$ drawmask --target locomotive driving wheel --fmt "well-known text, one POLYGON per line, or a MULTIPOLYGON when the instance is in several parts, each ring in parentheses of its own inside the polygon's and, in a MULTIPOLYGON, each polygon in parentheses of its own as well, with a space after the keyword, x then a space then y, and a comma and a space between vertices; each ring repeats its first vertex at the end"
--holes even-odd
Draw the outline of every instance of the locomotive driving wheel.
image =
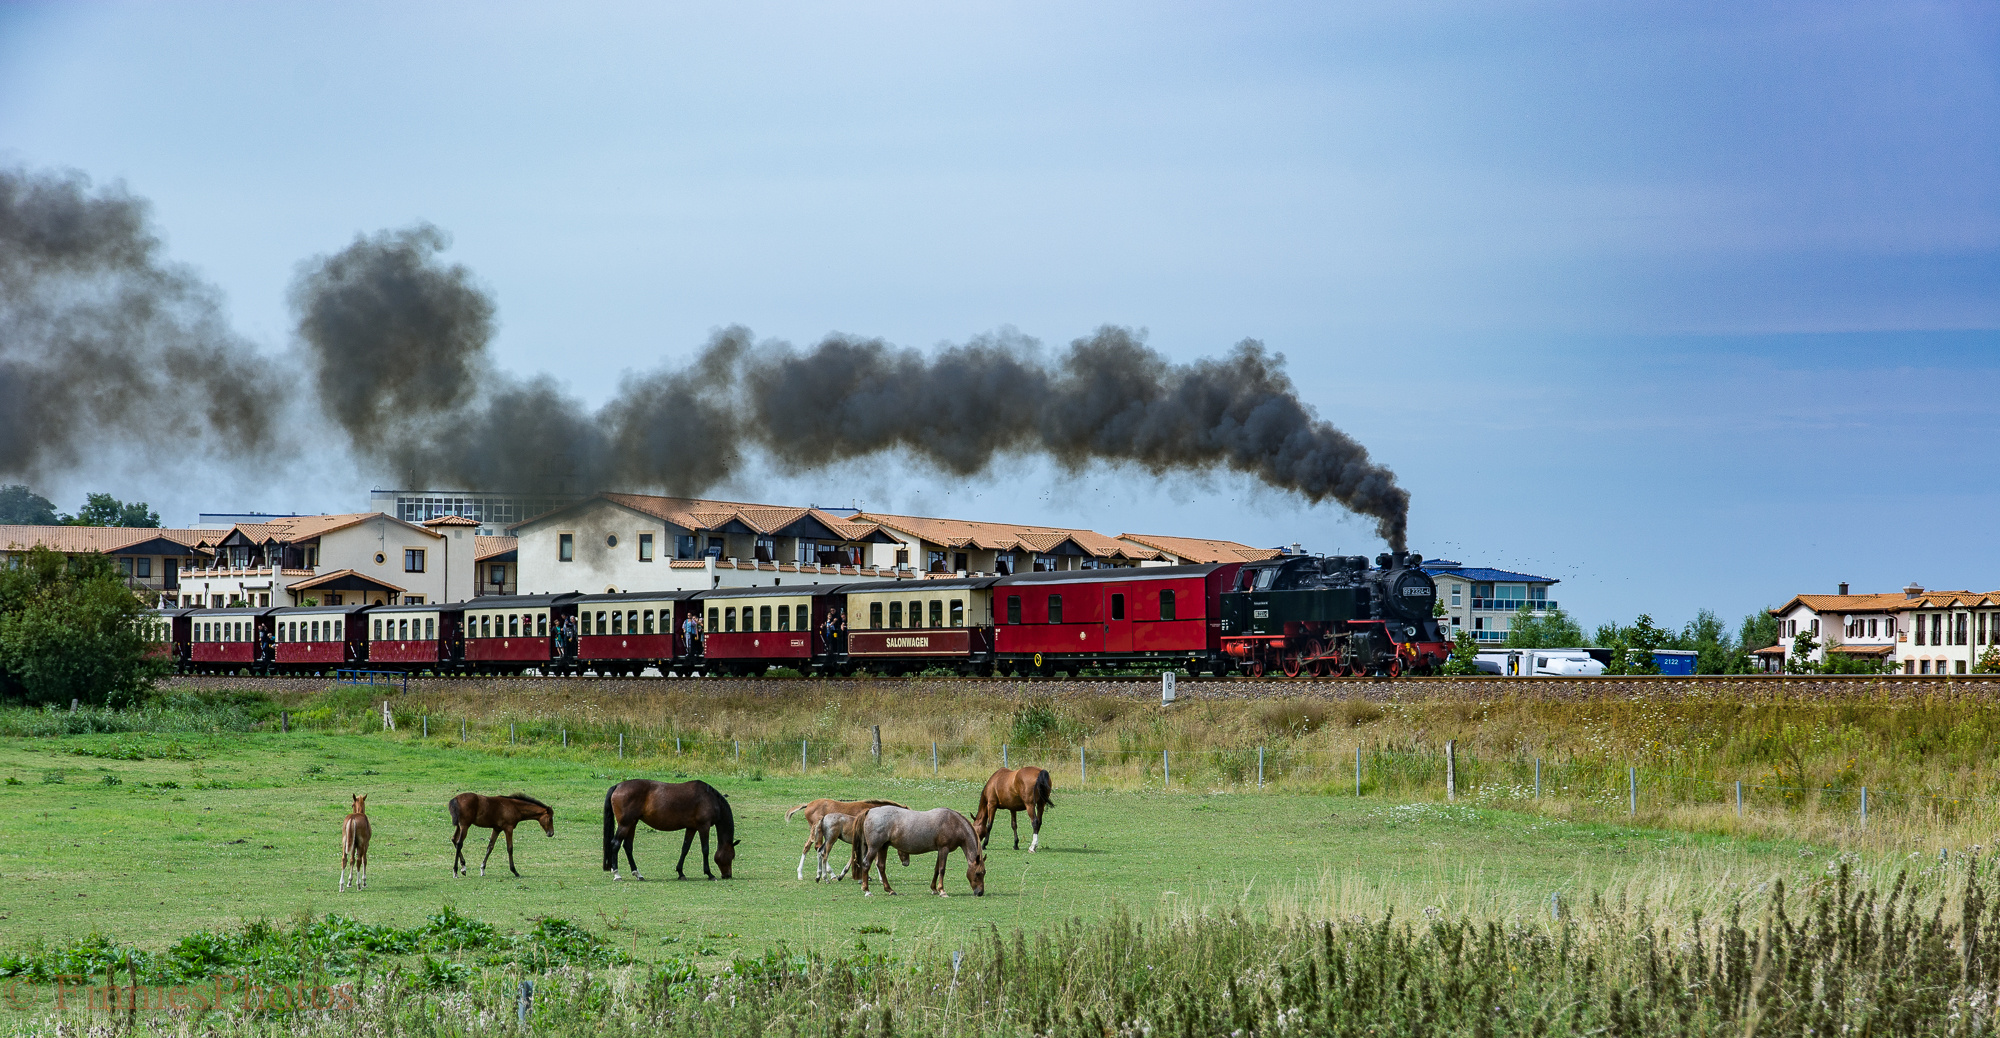
POLYGON ((1386 672, 1387 676, 1392 679, 1399 677, 1403 669, 1401 658, 1392 658, 1387 665, 1386 672))
POLYGON ((1300 675, 1302 667, 1302 657, 1300 653, 1291 652, 1282 654, 1281 665, 1283 672, 1287 678, 1296 678, 1300 675))

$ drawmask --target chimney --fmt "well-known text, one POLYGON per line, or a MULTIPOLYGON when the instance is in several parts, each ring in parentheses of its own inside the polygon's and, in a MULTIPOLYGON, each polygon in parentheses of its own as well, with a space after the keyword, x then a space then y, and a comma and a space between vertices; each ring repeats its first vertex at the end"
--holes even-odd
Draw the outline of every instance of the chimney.
POLYGON ((1847 596, 1849 593, 1849 585, 1845 582, 1838 583, 1838 595, 1843 596, 1847 596))
POLYGON ((1905 595, 1906 599, 1913 599, 1921 595, 1925 589, 1919 584, 1915 582, 1911 582, 1902 589, 1905 595))

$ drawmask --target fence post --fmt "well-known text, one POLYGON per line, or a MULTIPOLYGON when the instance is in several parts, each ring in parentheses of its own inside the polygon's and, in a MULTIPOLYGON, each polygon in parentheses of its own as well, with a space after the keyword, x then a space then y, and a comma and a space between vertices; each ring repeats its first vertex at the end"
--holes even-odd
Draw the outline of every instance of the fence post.
POLYGON ((618 738, 618 758, 622 760, 623 756, 624 738, 624 733, 620 732, 618 738))
POLYGON ((289 733, 289 711, 281 711, 281 732, 289 733))
POLYGON ((1163 759, 1163 788, 1170 785, 1170 767, 1169 750, 1163 749, 1162 757, 1163 759))
POLYGON ((682 742, 681 738, 677 733, 676 738, 676 755, 679 756, 682 752, 682 742))
POLYGON ((1355 790, 1357 798, 1362 795, 1362 747, 1357 744, 1355 755, 1355 790))
POLYGON ((1003 768, 1009 767, 1008 758, 1008 745, 1003 743, 1002 750, 1002 760, 1003 768))
POLYGON ((461 718, 461 743, 465 742, 467 734, 466 729, 466 722, 464 718, 461 718))
POLYGON ((1535 763, 1535 798, 1539 800, 1542 796, 1542 762, 1541 758, 1536 758, 1535 763))
POLYGON ((938 774, 939 768, 939 761, 936 741, 932 740, 933 773, 935 778, 938 774))
POLYGON ((872 752, 877 764, 880 764, 882 751, 880 726, 875 724, 872 728, 872 752))
POLYGON ((1865 830, 1867 825, 1868 805, 1868 791, 1866 785, 1861 788, 1860 813, 1860 827, 1865 830))
POLYGON ((73 698, 70 709, 70 714, 75 714, 78 712, 80 701, 78 698, 73 698))
POLYGON ((807 769, 807 739, 802 738, 801 743, 801 767, 802 775, 807 769))
POLYGON ((1636 817, 1636 766, 1629 766, 1628 771, 1628 782, 1629 800, 1628 817, 1636 817))
POLYGON ((394 720, 390 708, 389 701, 384 700, 382 704, 382 710, 384 730, 395 730, 394 720))
POLYGON ((1080 774, 1079 785, 1084 785, 1087 781, 1087 750, 1086 746, 1080 744, 1079 749, 1079 756, 1080 774))
POLYGON ((1446 746, 1446 763, 1447 797, 1448 801, 1455 801, 1455 740, 1448 740, 1446 746))
POLYGON ((1742 783, 1740 779, 1735 782, 1736 813, 1740 819, 1743 815, 1743 802, 1742 783))
POLYGON ((424 738, 428 739, 428 715, 426 713, 422 715, 422 734, 424 738))
POLYGON ((1264 747, 1259 745, 1258 750, 1257 777, 1257 786, 1261 789, 1264 785, 1264 747))
POLYGON ((516 724, 510 723, 510 744, 515 744, 517 740, 516 724))
POLYGON ((563 748, 567 749, 567 731, 565 727, 562 731, 562 744, 563 748))
POLYGON ((740 748, 740 740, 733 740, 734 748, 734 755, 737 762, 740 766, 741 755, 740 748))

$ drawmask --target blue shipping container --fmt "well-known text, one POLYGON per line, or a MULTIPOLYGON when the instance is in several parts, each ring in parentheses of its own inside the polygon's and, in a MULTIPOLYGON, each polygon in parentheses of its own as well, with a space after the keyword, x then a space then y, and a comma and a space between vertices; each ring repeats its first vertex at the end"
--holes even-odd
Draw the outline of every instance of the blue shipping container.
POLYGON ((1654 650, 1653 655, 1655 665, 1662 675, 1691 676, 1696 674, 1697 652, 1690 650, 1654 650))

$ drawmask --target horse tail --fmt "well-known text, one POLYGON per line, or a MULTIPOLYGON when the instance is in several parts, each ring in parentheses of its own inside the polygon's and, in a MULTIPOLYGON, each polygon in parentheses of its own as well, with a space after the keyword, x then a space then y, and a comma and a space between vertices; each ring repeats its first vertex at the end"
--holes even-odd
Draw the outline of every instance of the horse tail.
POLYGON ((1042 808, 1052 807, 1053 803, 1051 798, 1052 788, 1052 781, 1048 770, 1041 770, 1034 787, 1034 797, 1042 808))
POLYGON ((449 813, 454 827, 461 825, 461 811, 458 798, 454 797, 448 804, 449 813))
POLYGON ((615 785, 606 792, 603 814, 603 851, 604 859, 603 870, 609 871, 616 869, 616 857, 617 845, 616 834, 617 822, 613 806, 613 797, 618 787, 615 785))
POLYGON ((785 816, 785 821, 789 822, 794 815, 799 811, 810 807, 813 802, 809 801, 791 809, 785 816))

